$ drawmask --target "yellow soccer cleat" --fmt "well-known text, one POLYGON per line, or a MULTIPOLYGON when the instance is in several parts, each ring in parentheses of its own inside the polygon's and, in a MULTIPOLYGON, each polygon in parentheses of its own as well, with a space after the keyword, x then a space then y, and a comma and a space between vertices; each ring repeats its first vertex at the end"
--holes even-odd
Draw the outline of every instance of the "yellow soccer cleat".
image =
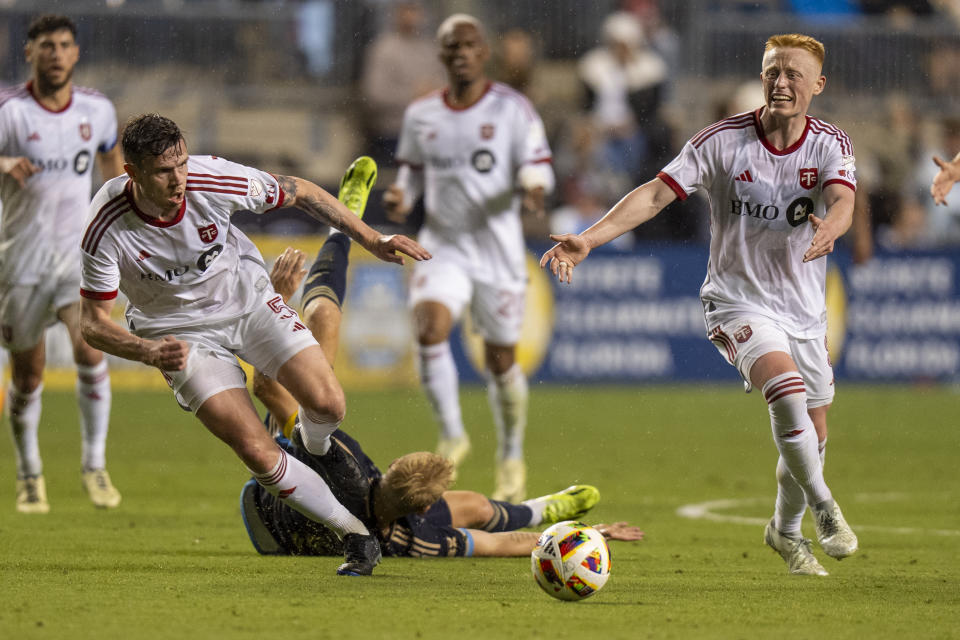
POLYGON ((362 219, 368 198, 377 178, 377 163, 371 158, 364 155, 355 160, 348 168, 341 179, 338 195, 338 200, 362 219))
POLYGON ((49 512, 49 505, 46 494, 45 481, 43 475, 27 476, 16 481, 16 510, 21 513, 33 513, 44 514, 49 512))
POLYGON ((567 520, 577 520, 583 516, 599 502, 600 496, 598 489, 590 485, 573 485, 559 492, 535 499, 536 500, 545 503, 541 525, 551 524, 567 520))
POLYGON ((99 508, 115 508, 121 503, 121 495, 115 487, 113 486, 108 473, 105 469, 82 471, 82 482, 83 486, 94 505, 99 508))

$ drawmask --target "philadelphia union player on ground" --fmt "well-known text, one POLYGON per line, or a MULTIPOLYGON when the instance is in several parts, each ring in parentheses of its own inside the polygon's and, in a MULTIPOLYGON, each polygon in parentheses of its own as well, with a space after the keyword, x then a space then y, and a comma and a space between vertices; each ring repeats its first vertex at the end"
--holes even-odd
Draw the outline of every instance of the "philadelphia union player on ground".
POLYGON ((86 340, 109 353, 159 367, 182 406, 192 410, 210 431, 231 447, 265 489, 311 519, 322 523, 343 538, 346 560, 337 573, 355 575, 370 574, 381 556, 376 537, 338 502, 318 473, 286 453, 266 433, 247 392, 237 355, 286 387, 297 401, 303 444, 310 453, 322 458, 331 450, 329 438, 346 412, 343 392, 315 338, 272 287, 257 249, 231 222, 231 215, 239 209, 262 213, 284 206, 293 206, 342 231, 383 261, 403 263, 402 252, 420 261, 430 255, 408 237, 379 235, 322 188, 300 178, 277 176, 212 156, 189 156, 180 128, 167 118, 154 114, 137 117, 126 126, 122 139, 125 175, 107 182, 94 199, 83 243, 81 327, 86 340), (126 315, 129 331, 109 319, 118 289, 129 299, 126 315))
POLYGON ((73 85, 72 75, 79 56, 75 24, 66 16, 44 15, 34 20, 28 28, 25 54, 32 71, 29 82, 0 91, 0 197, 3 213, 0 228, 0 344, 9 351, 12 377, 7 404, 17 463, 16 509, 25 513, 47 513, 49 509, 38 442, 45 350, 44 329, 58 321, 64 324, 72 344, 77 370, 76 394, 82 428, 81 478, 90 499, 97 507, 116 507, 121 499, 105 468, 105 452, 111 403, 110 380, 104 355, 84 342, 79 331, 80 239, 91 193, 91 178, 95 156, 104 180, 122 174, 115 109, 108 99, 95 91, 73 85))
POLYGON ((834 394, 833 375, 826 348, 825 257, 852 222, 855 186, 853 149, 844 131, 806 114, 812 98, 823 91, 826 79, 821 75, 824 46, 808 35, 775 35, 767 41, 762 63, 762 79, 766 105, 760 109, 727 118, 697 133, 655 179, 630 192, 606 216, 581 234, 550 236, 558 243, 540 259, 562 281, 570 282, 574 268, 594 249, 657 215, 668 203, 702 189, 710 201, 712 235, 707 275, 700 292, 709 338, 740 373, 749 391, 752 385, 761 389, 768 405, 774 440, 780 454, 777 469, 778 491, 774 516, 765 528, 765 542, 781 554, 793 574, 827 575, 801 534, 801 520, 808 504, 813 512, 818 540, 826 555, 840 559, 857 551, 858 542, 823 479, 823 456, 827 435, 827 412, 834 394))
POLYGON ((495 499, 518 501, 524 497, 526 472, 522 456, 528 394, 527 379, 514 358, 522 324, 527 276, 520 216, 522 210, 542 215, 545 195, 554 185, 550 151, 541 120, 525 96, 500 83, 489 82, 483 70, 490 53, 482 25, 472 16, 457 14, 446 19, 438 30, 440 57, 448 72, 448 87, 412 103, 406 111, 396 156, 401 166, 397 182, 386 191, 384 201, 389 219, 402 222, 422 192, 426 216, 418 240, 435 256, 432 261, 415 265, 410 292, 419 346, 421 381, 441 428, 438 452, 456 465, 470 449, 461 416, 457 372, 448 340, 453 326, 468 305, 476 328, 484 339, 489 401, 498 430, 495 499))

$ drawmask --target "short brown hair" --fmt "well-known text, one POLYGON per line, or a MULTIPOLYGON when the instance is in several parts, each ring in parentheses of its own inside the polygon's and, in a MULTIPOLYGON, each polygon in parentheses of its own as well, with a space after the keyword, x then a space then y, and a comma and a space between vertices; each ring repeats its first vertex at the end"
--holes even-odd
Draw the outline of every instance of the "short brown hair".
POLYGON ((437 454, 426 452, 417 452, 403 456, 392 463, 380 481, 381 489, 387 498, 395 502, 406 513, 421 512, 439 499, 450 484, 453 468, 450 462, 437 454))
POLYGON ((145 114, 131 118, 125 126, 121 139, 121 146, 124 158, 127 163, 142 167, 142 161, 148 156, 158 157, 163 155, 168 149, 177 145, 184 137, 178 126, 171 120, 158 114, 145 114))
POLYGON ((55 32, 64 29, 69 30, 76 40, 77 30, 75 23, 67 16, 56 14, 44 14, 33 19, 28 27, 27 38, 31 42, 41 35, 55 32))
POLYGON ((783 34, 771 36, 766 42, 764 51, 766 52, 774 48, 785 48, 790 47, 803 49, 809 52, 817 59, 818 63, 822 66, 825 58, 825 50, 824 46, 821 42, 810 36, 802 34, 792 33, 794 34, 783 34))

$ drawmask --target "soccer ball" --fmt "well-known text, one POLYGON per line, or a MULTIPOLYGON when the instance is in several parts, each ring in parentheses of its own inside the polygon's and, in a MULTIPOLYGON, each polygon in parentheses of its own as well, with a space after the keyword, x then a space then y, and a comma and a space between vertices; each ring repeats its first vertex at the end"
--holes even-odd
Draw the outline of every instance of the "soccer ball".
POLYGON ((611 564, 609 548, 603 535, 595 529, 583 523, 572 521, 564 521, 552 525, 542 533, 531 555, 533 575, 538 585, 549 595, 562 600, 577 601, 589 597, 602 588, 609 578, 611 564))

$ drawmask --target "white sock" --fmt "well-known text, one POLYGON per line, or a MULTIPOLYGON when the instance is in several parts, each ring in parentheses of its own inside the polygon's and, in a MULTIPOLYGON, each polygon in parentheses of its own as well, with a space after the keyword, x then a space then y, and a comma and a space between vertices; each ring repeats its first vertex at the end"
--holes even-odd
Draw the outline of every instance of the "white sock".
POLYGON ((537 527, 542 521, 544 512, 547 502, 538 498, 522 501, 521 504, 530 508, 532 512, 530 522, 525 526, 530 527, 537 527))
POLYGON ((82 435, 82 465, 85 470, 101 469, 105 468, 105 451, 111 405, 111 389, 109 373, 105 357, 99 364, 92 366, 77 365, 76 397, 80 412, 82 435))
POLYGON ((819 456, 821 463, 821 467, 824 468, 825 466, 825 451, 827 440, 827 438, 825 438, 818 442, 818 448, 819 456))
POLYGON ((263 474, 253 474, 258 483, 288 506, 300 512, 312 520, 322 523, 340 536, 350 533, 369 534, 367 528, 336 499, 323 479, 309 467, 284 451, 280 449, 280 457, 272 470, 263 474))
POLYGON ((802 535, 801 524, 807 505, 803 490, 787 469, 784 459, 781 455, 777 463, 776 475, 778 483, 778 491, 775 508, 774 525, 779 532, 789 537, 796 538, 802 535))
POLYGON ((833 497, 824 480, 817 445, 817 437, 814 425, 807 412, 805 386, 799 372, 793 371, 771 378, 763 387, 762 392, 768 403, 774 440, 787 469, 802 489, 809 505, 816 505, 833 497))
POLYGON ((12 438, 14 446, 18 477, 42 474, 42 461, 39 453, 38 436, 38 428, 42 406, 41 401, 42 383, 31 393, 21 393, 12 382, 8 390, 6 406, 9 417, 12 438))
POLYGON ((298 410, 298 414, 301 427, 301 435, 304 445, 308 452, 320 456, 326 454, 331 445, 330 436, 340 425, 341 421, 331 422, 317 416, 310 415, 301 405, 298 410))
POLYGON ((527 415, 528 393, 528 382, 519 364, 514 363, 512 367, 499 376, 488 372, 488 398, 496 426, 499 446, 497 456, 498 460, 523 459, 523 447, 527 415))
POLYGON ((419 347, 421 382, 440 427, 441 437, 449 439, 464 437, 465 433, 462 419, 459 395, 458 373, 449 342, 445 341, 438 344, 419 347))

